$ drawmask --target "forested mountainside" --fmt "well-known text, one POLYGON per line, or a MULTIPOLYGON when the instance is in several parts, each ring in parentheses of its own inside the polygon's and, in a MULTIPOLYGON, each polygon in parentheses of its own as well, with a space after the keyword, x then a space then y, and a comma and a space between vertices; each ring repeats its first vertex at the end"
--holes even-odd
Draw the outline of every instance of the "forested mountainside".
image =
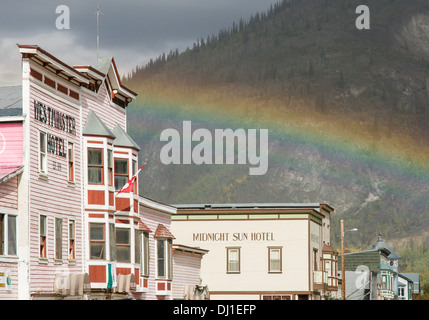
MULTIPOLYGON (((376 240, 378 234, 405 250, 404 243, 412 243, 420 248, 429 245, 429 81, 429 2, 422 0, 380 0, 366 1, 370 14, 370 30, 357 30, 356 25, 358 0, 296 0, 282 1, 262 12, 237 21, 214 35, 204 35, 182 53, 174 48, 143 66, 138 66, 122 81, 139 93, 138 100, 128 107, 128 130, 142 149, 140 158, 149 160, 149 164, 140 176, 140 191, 142 195, 168 203, 273 202, 326 202, 335 208, 333 230, 338 231, 339 219, 344 219, 346 226, 359 228, 359 232, 347 234, 349 246, 366 249, 376 240), (194 128, 269 128, 269 170, 263 177, 248 175, 248 165, 163 165, 159 158, 160 150, 165 143, 160 141, 160 133, 167 128, 177 128, 180 133, 183 120, 191 120, 194 128)), ((339 242, 339 232, 333 232, 334 244, 339 242)))

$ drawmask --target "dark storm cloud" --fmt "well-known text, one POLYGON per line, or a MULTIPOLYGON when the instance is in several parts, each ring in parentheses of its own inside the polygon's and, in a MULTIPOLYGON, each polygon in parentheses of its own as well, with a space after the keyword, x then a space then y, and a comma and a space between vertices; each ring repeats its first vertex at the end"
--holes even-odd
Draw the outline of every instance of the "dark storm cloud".
POLYGON ((114 1, 78 0, 60 1, 56 0, 22 1, 7 0, 2 2, 0 14, 0 59, 0 85, 5 83, 4 75, 8 67, 5 62, 19 56, 15 43, 36 44, 67 62, 73 64, 87 63, 92 65, 96 56, 97 21, 96 15, 98 4, 102 13, 100 17, 100 55, 114 56, 121 71, 125 72, 137 65, 145 64, 151 58, 155 58, 176 48, 182 51, 189 47, 199 38, 218 33, 220 29, 232 26, 233 21, 238 22, 240 18, 246 20, 253 14, 267 10, 277 0, 142 0, 114 1), (58 5, 67 5, 70 10, 70 30, 56 30, 55 23, 57 16, 55 10, 58 5))

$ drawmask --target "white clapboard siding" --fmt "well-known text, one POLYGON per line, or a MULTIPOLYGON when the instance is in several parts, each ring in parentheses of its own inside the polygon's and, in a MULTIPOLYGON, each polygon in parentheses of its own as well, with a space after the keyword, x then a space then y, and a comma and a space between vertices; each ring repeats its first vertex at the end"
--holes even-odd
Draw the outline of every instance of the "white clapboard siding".
POLYGON ((200 285, 200 278, 201 256, 200 254, 194 254, 176 250, 173 255, 173 299, 184 299, 184 288, 189 285, 200 285))

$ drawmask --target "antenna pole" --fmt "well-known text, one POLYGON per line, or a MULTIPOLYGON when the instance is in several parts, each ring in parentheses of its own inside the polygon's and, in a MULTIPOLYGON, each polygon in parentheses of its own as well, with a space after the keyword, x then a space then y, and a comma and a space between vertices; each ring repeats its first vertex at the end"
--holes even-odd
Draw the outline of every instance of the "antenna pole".
POLYGON ((97 62, 99 58, 99 18, 101 13, 99 9, 99 5, 97 3, 97 14, 96 12, 97 16, 97 62))

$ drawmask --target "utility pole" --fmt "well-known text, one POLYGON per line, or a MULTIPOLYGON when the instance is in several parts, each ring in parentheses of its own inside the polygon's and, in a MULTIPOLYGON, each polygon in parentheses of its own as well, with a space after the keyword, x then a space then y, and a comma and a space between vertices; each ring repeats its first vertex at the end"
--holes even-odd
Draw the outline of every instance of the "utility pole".
POLYGON ((344 300, 346 299, 346 295, 345 276, 345 267, 344 248, 344 224, 342 219, 341 221, 341 260, 342 278, 342 300, 344 300))

